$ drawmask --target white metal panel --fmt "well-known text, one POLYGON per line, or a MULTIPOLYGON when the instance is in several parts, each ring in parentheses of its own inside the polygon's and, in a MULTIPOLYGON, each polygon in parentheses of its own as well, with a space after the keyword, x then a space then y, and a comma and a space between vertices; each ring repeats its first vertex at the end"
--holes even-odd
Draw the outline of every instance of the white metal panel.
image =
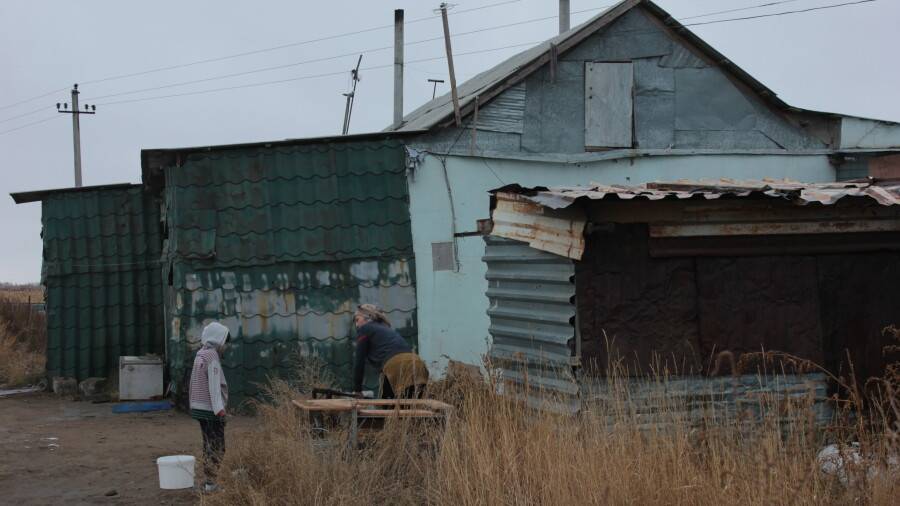
POLYGON ((586 62, 585 68, 585 148, 617 148, 633 146, 633 63, 614 63, 586 62))
POLYGON ((161 359, 149 359, 145 357, 128 357, 122 356, 120 360, 119 377, 119 400, 140 400, 163 396, 163 365, 161 359))

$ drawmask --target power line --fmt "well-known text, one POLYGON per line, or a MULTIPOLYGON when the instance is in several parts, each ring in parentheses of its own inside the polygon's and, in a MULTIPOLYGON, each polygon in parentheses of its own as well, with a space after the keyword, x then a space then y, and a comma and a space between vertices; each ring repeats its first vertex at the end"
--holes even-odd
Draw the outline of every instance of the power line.
MULTIPOLYGON (((170 98, 203 94, 238 89, 268 85, 344 74, 345 71, 302 76, 286 79, 219 88, 214 89, 152 97, 148 97, 117 101, 98 104, 99 105, 112 105, 170 98)), ((841 3, 796 10, 758 15, 724 19, 705 22, 701 22, 684 24, 681 26, 697 26, 744 20, 756 19, 822 10, 834 8, 874 2, 878 0, 857 0, 859 1, 841 3)), ((506 49, 528 45, 535 45, 539 43, 524 43, 519 44, 465 53, 460 53, 459 56, 462 56, 506 49)), ((792 2, 798 0, 783 0, 779 2, 772 2, 755 6, 749 6, 740 9, 744 10, 792 2)), ((502 27, 511 26, 552 18, 557 16, 549 16, 547 17, 502 25, 502 27)), ((459 11, 456 13, 468 12, 512 2, 508 1, 463 11, 459 11)), ((437 57, 410 61, 406 63, 415 63, 439 60, 445 57, 437 57)), ((2 133, 14 131, 35 124, 41 123, 47 120, 31 123, 9 130, 2 132, 2 133)), ((392 65, 382 65, 380 66, 371 67, 360 69, 363 70, 373 70, 390 67, 392 65)), ((488 27, 482 29, 465 32, 466 34, 486 31, 498 27, 488 27)), ((573 11, 572 14, 576 14, 601 9, 604 7, 599 8, 587 9, 579 11, 573 11)), ((140 91, 149 91, 153 89, 176 86, 175 84, 154 88, 145 89, 140 91)), ((219 77, 197 80, 196 82, 206 81, 224 77, 219 77)), ((436 39, 424 39, 414 43, 420 43, 436 39)), ((345 56, 347 55, 341 55, 334 57, 326 57, 326 59, 332 59, 345 56)), ((255 70, 237 74, 240 75, 256 72, 255 70)), ((707 15, 719 14, 723 13, 723 11, 715 13, 710 13, 707 15)), ((698 15, 691 18, 701 17, 706 15, 698 15)), ((257 71, 265 71, 262 69, 257 69, 257 71)), ((124 94, 136 93, 137 91, 124 94)), ((430 19, 432 17, 419 19, 430 19)))
POLYGON ((699 26, 726 22, 748 20, 779 16, 792 14, 803 13, 840 7, 856 5, 874 2, 878 0, 858 0, 858 1, 814 7, 790 11, 784 11, 776 13, 765 14, 711 21, 686 24, 682 26, 699 26))
POLYGON ((3 123, 31 115, 48 110, 50 108, 46 106, 39 107, 40 108, 14 116, 1 120, 0 119, 0 123, 3 123))
MULTIPOLYGON (((108 102, 96 104, 99 106, 105 106, 139 102, 195 95, 239 89, 249 88, 305 80, 346 74, 346 71, 333 72, 310 75, 299 76, 291 78, 254 83, 204 90, 174 94, 139 98, 108 102)), ((533 46, 540 42, 528 42, 517 44, 459 53, 455 56, 465 56, 485 53, 526 46, 533 46)), ((444 59, 444 55, 435 57, 412 60, 405 63, 419 63, 444 59)), ((360 68, 361 71, 375 70, 393 67, 393 63, 389 64, 360 68)))
MULTIPOLYGON (((393 28, 393 24, 378 26, 311 39, 232 54, 150 69, 136 72, 113 75, 98 79, 79 81, 83 85, 112 81, 198 65, 222 61, 294 47, 365 33, 386 29, 393 28)), ((505 0, 499 2, 457 11, 452 14, 456 15, 478 11, 518 2, 522 0, 505 0)), ((68 86, 33 97, 9 104, 0 107, 3 110, 68 90, 68 86)), ((441 17, 437 15, 432 15, 407 21, 408 24, 416 23, 441 17)))
MULTIPOLYGON (((230 59, 296 46, 389 28, 394 25, 384 25, 366 29, 255 50, 158 68, 127 74, 123 74, 95 80, 83 81, 82 84, 91 84, 121 79, 230 59)), ((163 89, 269 71, 307 64, 337 59, 361 53, 389 50, 391 46, 383 47, 275 66, 193 80, 93 97, 92 100, 107 98, 163 89)), ((681 19, 693 19, 727 13, 743 11, 795 2, 800 0, 781 0, 766 3, 690 16, 681 19)), ((456 37, 516 26, 557 18, 558 14, 464 32, 453 35, 456 37)), ((871 2, 876 0, 865 0, 863 1, 787 12, 702 23, 696 23, 683 26, 691 26, 736 20, 750 19, 830 8, 840 6, 871 2)), ((507 0, 500 2, 455 12, 454 15, 482 10, 517 2, 521 0, 507 0)), ((2 110, 54 94, 67 89, 62 88, 35 97, 1 107, 2 110)), ((607 5, 599 7, 574 11, 570 14, 578 14, 605 9, 607 5)), ((441 36, 412 42, 407 45, 412 45, 441 40, 441 36)), ((414 19, 407 23, 415 23, 439 17, 435 15, 414 19)), ((37 110, 0 121, 0 123, 37 113, 37 110)))
POLYGON ((4 110, 15 106, 34 101, 38 99, 42 98, 59 93, 59 92, 66 91, 68 87, 57 89, 34 97, 9 104, 8 105, 0 106, 0 110, 4 110))
POLYGON ((724 10, 679 18, 683 20, 694 19, 722 14, 737 12, 779 5, 789 3, 793 3, 802 0, 783 0, 779 1, 776 1, 760 4, 724 10))
MULTIPOLYGON (((136 102, 202 94, 237 89, 261 86, 337 75, 343 75, 345 71, 305 76, 301 76, 293 78, 227 87, 154 97, 149 97, 103 103, 97 105, 112 105, 136 102)), ((744 17, 686 24, 682 26, 696 26, 743 20, 778 16, 833 8, 874 2, 878 0, 858 0, 856 1, 798 10, 744 17)), ((458 54, 462 56, 530 45, 535 45, 540 43, 526 43, 458 54)), ((443 56, 409 61, 405 63, 418 63, 443 59, 443 56)), ((372 70, 390 67, 392 64, 364 68, 360 70, 372 70)), ((488 30, 485 28, 480 31, 488 30)))
MULTIPOLYGON (((238 72, 223 74, 215 76, 132 90, 91 97, 90 100, 97 100, 158 90, 247 75, 284 69, 308 64, 334 60, 347 57, 393 49, 393 45, 353 51, 347 53, 278 65, 238 72)), ((557 15, 530 19, 501 25, 496 25, 454 34, 453 38, 523 25, 556 18, 557 15)), ((404 44, 404 47, 422 44, 429 42, 442 41, 444 37, 440 36, 414 41, 404 44)), ((604 6, 577 12, 583 12, 600 10, 608 6, 604 6)))
POLYGON ((44 119, 29 123, 10 129, 4 131, 0 131, 0 135, 3 135, 19 130, 35 125, 47 122, 61 117, 57 115, 55 115, 44 119))

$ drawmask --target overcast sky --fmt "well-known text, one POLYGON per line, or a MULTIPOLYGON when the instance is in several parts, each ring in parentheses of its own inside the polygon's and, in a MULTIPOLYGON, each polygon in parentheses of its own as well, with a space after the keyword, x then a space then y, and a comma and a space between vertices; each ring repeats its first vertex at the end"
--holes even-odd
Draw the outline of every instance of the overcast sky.
MULTIPOLYGON (((392 24, 394 8, 406 9, 406 43, 441 36, 440 18, 430 18, 439 2, 355 0, 255 2, 157 0, 153 2, 3 0, 0 11, 0 107, 56 90, 60 91, 34 101, 0 109, 0 149, 3 175, 0 179, 0 226, 6 246, 0 254, 0 281, 37 282, 41 269, 40 204, 13 205, 8 192, 73 186, 71 116, 55 113, 55 102, 69 102, 68 87, 79 81, 82 102, 98 104, 97 116, 82 116, 82 154, 85 185, 140 181, 140 149, 236 143, 339 134, 349 73, 359 52, 364 52, 362 68, 391 65, 392 50, 369 51, 392 46, 392 29, 380 29, 303 45, 294 43, 392 24), (113 97, 103 96, 346 54, 331 60, 113 97), (226 91, 117 104, 109 103, 331 73, 343 74, 226 91), (110 77, 290 44, 281 49, 126 78, 89 83, 110 77), (49 118, 53 119, 13 131, 8 130, 49 118)), ((805 108, 900 121, 900 68, 898 64, 900 0, 877 0, 871 3, 767 18, 694 26, 692 30, 791 104, 805 108)), ((464 11, 504 0, 459 0, 451 12, 451 34, 556 15, 558 0, 523 0, 468 13, 464 11)), ((768 7, 691 19, 685 18, 717 11, 764 4, 774 0, 658 0, 659 4, 684 24, 802 9, 853 0, 795 0, 768 7)), ((378 131, 391 122, 392 74, 390 68, 362 70, 351 133, 378 131)), ((454 53, 541 42, 557 32, 556 18, 454 38, 454 53)), ((431 98, 430 78, 446 78, 446 63, 442 59, 407 64, 405 88, 407 113, 431 98)), ((527 46, 457 57, 457 71, 460 82, 520 50, 527 46)), ((443 56, 443 43, 436 41, 407 46, 406 61, 443 56)), ((573 25, 582 22, 610 0, 571 0, 573 15, 573 25)))

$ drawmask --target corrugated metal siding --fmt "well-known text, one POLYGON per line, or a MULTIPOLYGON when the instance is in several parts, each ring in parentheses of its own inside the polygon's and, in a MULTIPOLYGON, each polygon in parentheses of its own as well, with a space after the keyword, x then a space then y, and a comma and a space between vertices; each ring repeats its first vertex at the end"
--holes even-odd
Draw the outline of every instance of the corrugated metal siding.
POLYGON ((572 370, 575 338, 574 267, 572 260, 531 248, 525 243, 488 235, 484 260, 487 265, 487 271, 491 344, 489 355, 492 367, 498 370, 505 383, 514 389, 527 389, 531 403, 571 412, 579 410, 579 388, 572 370))
POLYGON ((832 420, 833 411, 828 402, 828 381, 825 373, 791 374, 760 373, 720 377, 692 376, 677 376, 658 380, 643 378, 621 378, 614 380, 598 377, 583 377, 584 408, 603 413, 615 408, 619 401, 628 400, 630 412, 641 428, 660 427, 674 423, 700 424, 709 417, 737 422, 757 422, 767 416, 776 416, 779 422, 787 424, 804 424, 810 422, 805 407, 810 407, 816 424, 826 424, 832 420))
POLYGON ((327 363, 336 377, 349 387, 352 355, 352 313, 360 302, 381 304, 400 333, 416 344, 415 281, 403 148, 398 142, 358 142, 286 147, 251 147, 188 155, 182 166, 166 169, 168 243, 166 247, 173 293, 169 316, 169 363, 177 384, 186 379, 202 326, 214 318, 231 328, 232 343, 223 360, 232 394, 238 399, 256 395, 268 376, 288 373, 296 356, 315 356, 327 363))
POLYGON ((500 95, 491 101, 478 112, 477 128, 482 130, 523 134, 526 90, 524 80, 523 82, 506 90, 500 95))
POLYGON ((42 216, 44 249, 43 282, 46 288, 46 299, 48 330, 47 370, 50 376, 74 377, 80 380, 90 377, 105 377, 116 368, 119 355, 163 354, 164 344, 160 264, 161 241, 159 201, 139 188, 129 188, 55 194, 44 199, 42 216))

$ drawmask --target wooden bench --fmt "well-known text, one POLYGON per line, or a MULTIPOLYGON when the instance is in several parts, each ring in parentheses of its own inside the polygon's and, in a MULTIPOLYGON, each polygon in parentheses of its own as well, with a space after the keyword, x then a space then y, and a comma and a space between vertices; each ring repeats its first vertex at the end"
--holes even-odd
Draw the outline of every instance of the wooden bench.
POLYGON ((329 415, 333 416, 349 415, 350 423, 350 448, 357 448, 360 426, 374 420, 382 421, 391 418, 395 418, 435 420, 447 423, 453 410, 451 405, 439 401, 428 399, 369 399, 336 398, 332 399, 296 399, 292 402, 311 422, 324 416, 329 415))

